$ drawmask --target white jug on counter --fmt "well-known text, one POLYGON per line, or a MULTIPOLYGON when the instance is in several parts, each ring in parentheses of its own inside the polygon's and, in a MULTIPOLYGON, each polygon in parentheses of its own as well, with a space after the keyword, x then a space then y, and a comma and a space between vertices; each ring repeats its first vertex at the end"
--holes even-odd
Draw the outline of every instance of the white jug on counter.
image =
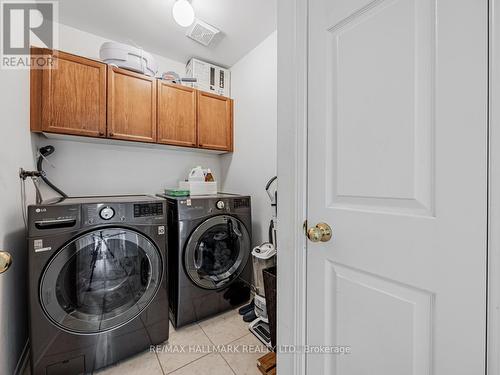
POLYGON ((188 177, 188 181, 191 182, 204 182, 205 180, 205 175, 204 171, 201 166, 197 166, 197 167, 191 169, 191 170, 188 177))

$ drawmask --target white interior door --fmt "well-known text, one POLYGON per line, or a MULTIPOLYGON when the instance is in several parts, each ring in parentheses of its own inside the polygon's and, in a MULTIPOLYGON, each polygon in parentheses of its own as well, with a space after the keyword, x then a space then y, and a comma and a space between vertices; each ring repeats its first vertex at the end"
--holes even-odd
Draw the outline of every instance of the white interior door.
POLYGON ((351 355, 307 355, 307 374, 368 375, 480 375, 485 369, 486 298, 487 170, 487 0, 309 0, 308 150, 308 226, 324 221, 332 226, 334 237, 330 242, 308 243, 307 342, 311 345, 345 345, 350 347, 351 355))

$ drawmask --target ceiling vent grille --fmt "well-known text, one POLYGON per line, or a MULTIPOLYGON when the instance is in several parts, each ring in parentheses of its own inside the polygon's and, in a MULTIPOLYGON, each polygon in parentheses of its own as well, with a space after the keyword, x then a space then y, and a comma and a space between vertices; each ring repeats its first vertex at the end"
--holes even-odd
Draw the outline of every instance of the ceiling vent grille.
POLYGON ((196 18, 193 24, 187 33, 186 36, 201 44, 205 46, 209 46, 214 44, 217 38, 221 33, 218 29, 210 25, 205 22, 196 18))

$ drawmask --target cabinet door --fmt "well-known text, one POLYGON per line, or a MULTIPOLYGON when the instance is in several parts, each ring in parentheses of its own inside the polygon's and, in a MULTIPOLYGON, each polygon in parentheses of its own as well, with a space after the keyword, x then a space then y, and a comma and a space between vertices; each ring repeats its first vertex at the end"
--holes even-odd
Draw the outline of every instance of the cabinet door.
POLYGON ((158 81, 158 143, 192 147, 197 147, 196 104, 197 97, 195 89, 179 85, 158 81))
POLYGON ((233 147, 233 101, 228 98, 200 91, 198 91, 198 101, 197 105, 198 123, 198 146, 201 148, 226 151, 232 151, 233 147))
POLYGON ((32 93, 32 97, 41 94, 41 130, 47 132, 99 137, 104 137, 106 132, 106 64, 96 61, 57 51, 52 52, 54 64, 53 68, 43 70, 41 74, 42 79, 41 88, 41 93, 32 93))
POLYGON ((156 142, 156 79, 152 77, 113 67, 108 67, 108 137, 118 139, 146 142, 156 142))

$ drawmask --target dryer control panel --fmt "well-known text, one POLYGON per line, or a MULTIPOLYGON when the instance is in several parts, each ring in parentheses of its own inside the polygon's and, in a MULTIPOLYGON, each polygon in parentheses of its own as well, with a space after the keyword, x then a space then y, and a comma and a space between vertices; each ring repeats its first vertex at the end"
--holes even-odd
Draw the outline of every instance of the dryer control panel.
POLYGON ((251 215, 251 198, 248 196, 235 196, 221 195, 213 197, 208 196, 183 198, 176 198, 169 200, 169 205, 174 205, 178 220, 191 220, 201 218, 212 215, 228 214, 235 215, 251 215))

